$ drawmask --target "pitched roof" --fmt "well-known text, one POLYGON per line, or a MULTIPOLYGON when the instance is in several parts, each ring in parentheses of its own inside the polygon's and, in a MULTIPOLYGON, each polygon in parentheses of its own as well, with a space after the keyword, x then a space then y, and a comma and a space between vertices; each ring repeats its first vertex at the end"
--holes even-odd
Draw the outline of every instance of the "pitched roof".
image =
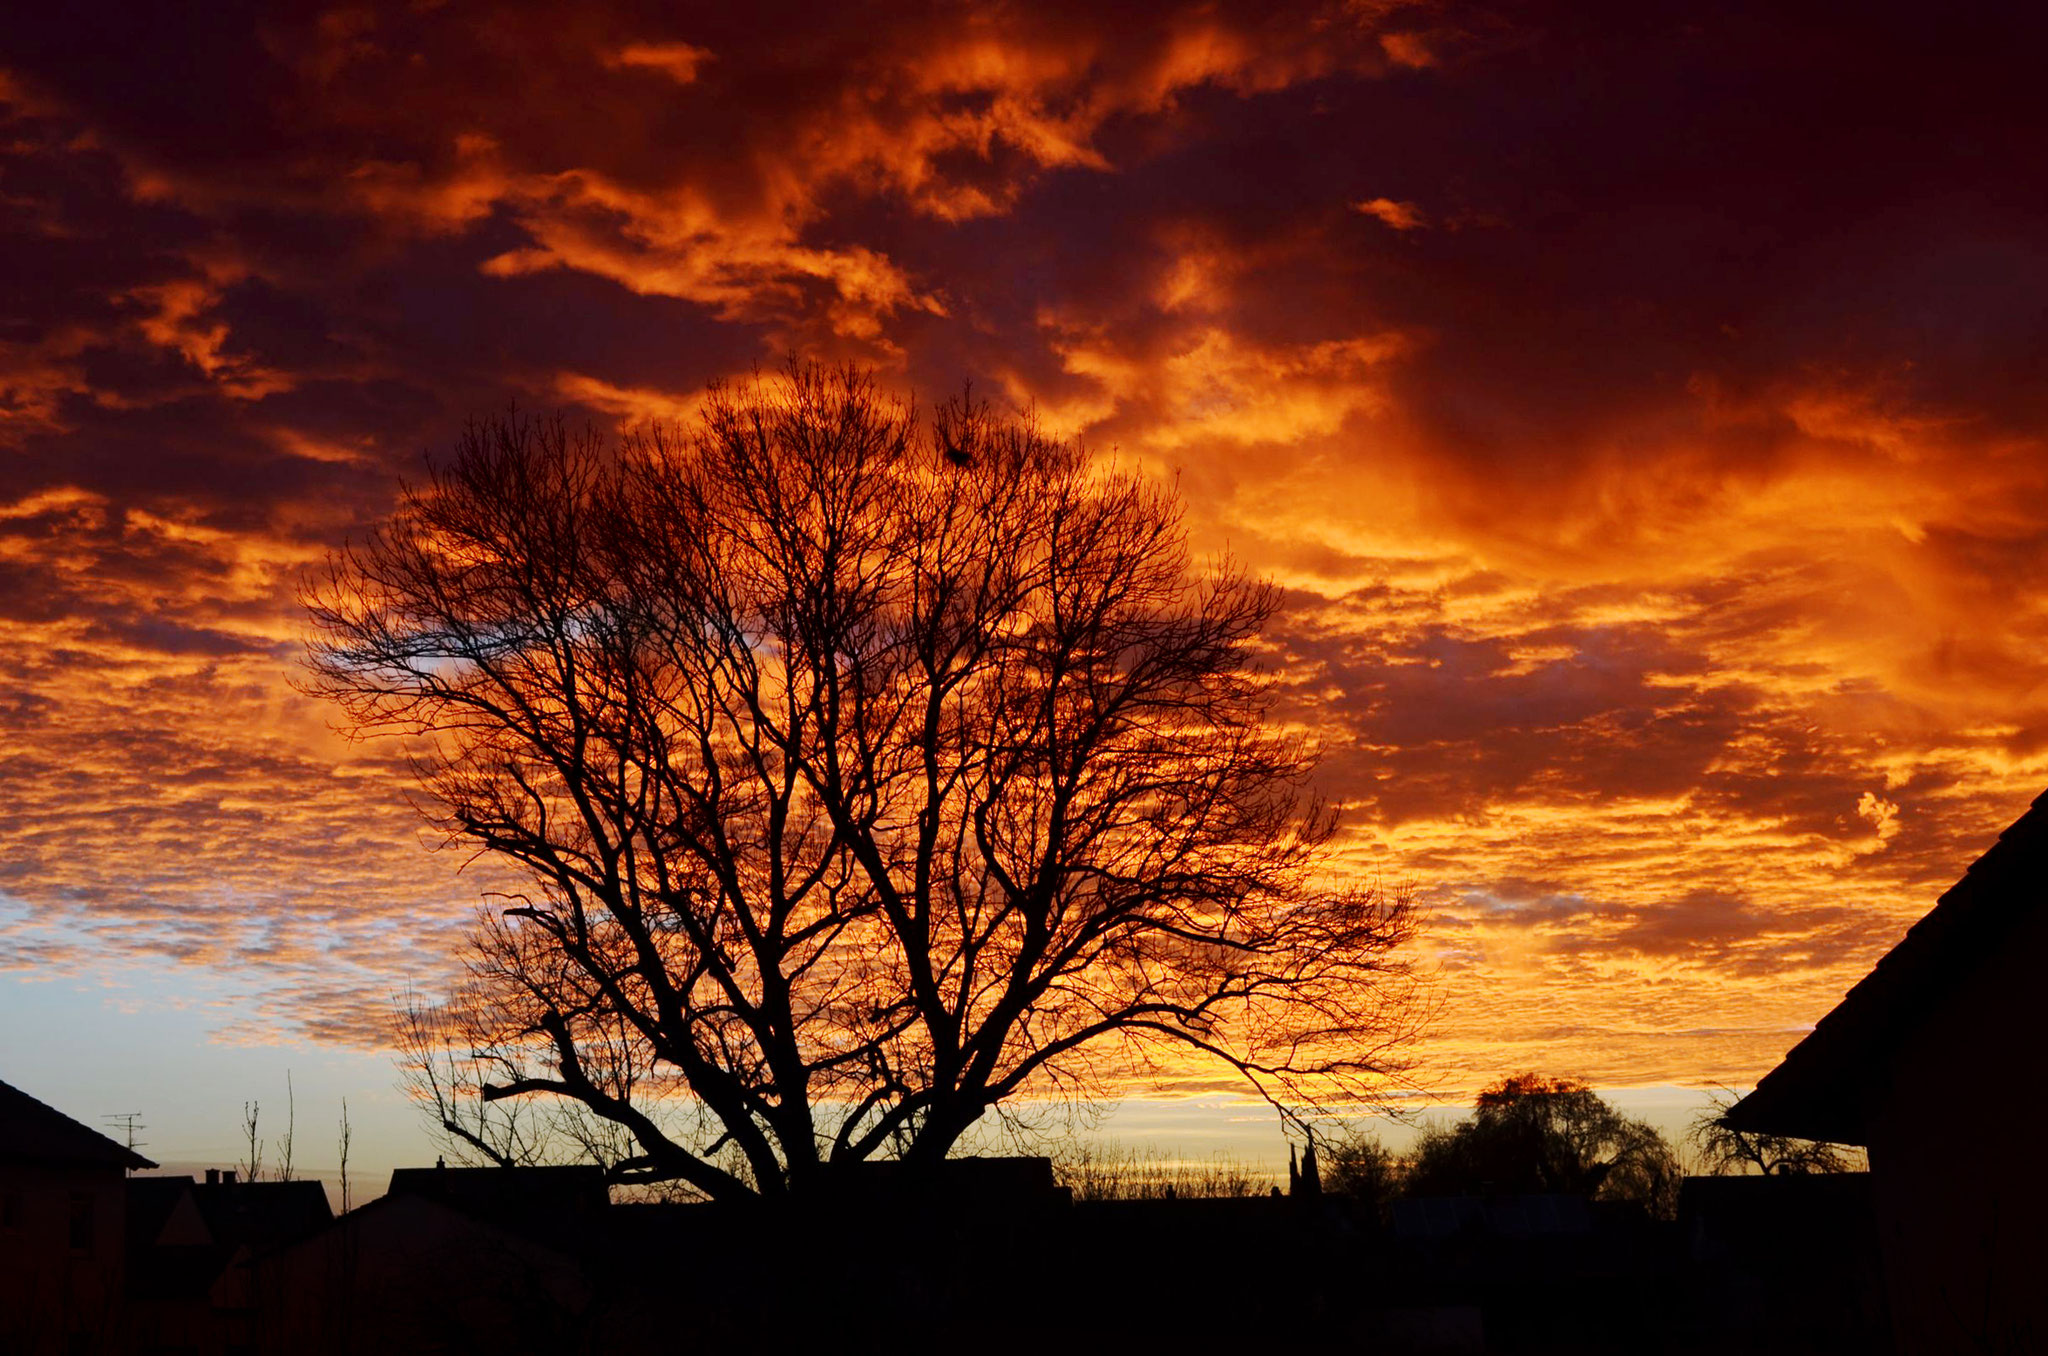
POLYGON ((192 1185, 192 1196, 215 1241, 248 1246, 260 1252, 317 1230, 335 1218, 324 1187, 319 1181, 302 1179, 277 1182, 227 1182, 192 1185))
POLYGON ((166 1225, 182 1204, 189 1200, 194 1183, 191 1176, 167 1175, 129 1178, 125 1193, 125 1229, 128 1246, 131 1252, 156 1245, 166 1225))
POLYGON ((152 1168, 157 1165, 112 1139, 76 1121, 6 1083, 0 1081, 0 1160, 31 1160, 51 1163, 129 1168, 152 1168))
POLYGON ((1727 1123, 1738 1129, 1850 1144, 1868 1143, 1869 1091, 1881 1084, 1885 1065, 1926 1014, 1968 981, 1983 961, 1999 952, 2013 932, 2048 903, 2048 791, 1998 839, 1813 1030, 1725 1116, 1727 1123))
POLYGON ((316 1181, 196 1183, 190 1176, 129 1178, 127 1182, 128 1268, 126 1283, 131 1299, 203 1301, 226 1270, 241 1256, 275 1251, 319 1232, 334 1219, 323 1185, 316 1181))

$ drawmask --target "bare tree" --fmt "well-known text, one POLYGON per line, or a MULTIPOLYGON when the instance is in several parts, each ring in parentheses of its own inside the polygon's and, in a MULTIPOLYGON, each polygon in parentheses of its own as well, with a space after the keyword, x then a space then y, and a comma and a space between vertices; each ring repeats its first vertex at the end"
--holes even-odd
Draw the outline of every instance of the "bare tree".
POLYGON ((1731 1090, 1722 1087, 1710 1094, 1709 1105, 1692 1120, 1685 1137, 1705 1172, 1715 1175, 1741 1174, 1753 1171, 1764 1175, 1845 1172, 1863 1167, 1861 1152, 1831 1144, 1740 1130, 1727 1125, 1722 1119, 1740 1098, 1731 1090))
POLYGON ((343 1213, 347 1213, 352 1207, 351 1184, 349 1170, 349 1163, 352 1138, 352 1128, 349 1118, 346 1099, 342 1098, 338 1123, 339 1186, 343 1213))
MULTIPOLYGON (((799 1188, 831 1166, 882 1155, 935 1162, 990 1108, 1021 1095, 1074 1099, 1198 1056, 1231 1066, 1277 1106, 1378 1100, 1417 1017, 1401 949, 1415 926, 1407 900, 1332 882, 1323 865, 1335 814, 1304 792, 1313 750, 1267 720, 1271 681, 1253 662, 1277 593, 1226 562, 1197 575, 1173 494, 965 398, 924 421, 858 371, 792 366, 782 379, 714 389, 694 430, 653 427, 614 444, 551 421, 481 421, 370 541, 341 553, 305 596, 316 628, 308 687, 338 702, 354 732, 404 737, 443 831, 522 870, 532 883, 479 925, 466 988, 443 1012, 487 1102, 550 1094, 631 1137, 617 1180, 679 1179, 714 1197, 799 1188)), ((439 1124, 482 1153, 516 1155, 505 1135, 451 1115, 430 1086, 439 1124)))
POLYGON ((543 1160, 546 1146, 536 1133, 524 1102, 488 1102, 481 1096, 487 1078, 480 1068, 483 1056, 466 1050, 461 1029, 465 1024, 451 1015, 448 1007, 429 1004, 410 991, 395 1004, 395 1028, 402 1087, 427 1116, 438 1144, 460 1162, 522 1167, 543 1160))
POLYGON ((259 1132, 260 1102, 245 1102, 244 1109, 243 1129, 247 1145, 247 1156, 239 1165, 243 1181, 252 1182, 257 1181, 262 1165, 262 1145, 259 1132))
MULTIPOLYGON (((612 1168, 638 1154, 637 1143, 620 1124, 596 1116, 571 1098, 536 1106, 526 1098, 494 1098, 487 1095, 493 1075, 517 1072, 502 1049, 478 1048, 478 1037, 497 1029, 503 1018, 500 1000, 484 985, 473 981, 462 986, 443 1004, 430 1004, 410 990, 394 1002, 394 1029, 403 1089, 425 1115, 443 1156, 464 1164, 512 1167, 577 1160, 612 1168)), ((618 1086, 622 1100, 632 1100, 640 1093, 639 1079, 626 1073, 618 1086)), ((688 1109, 648 1104, 648 1112, 666 1121, 688 1109)))
POLYGON ((288 1109, 286 1130, 276 1143, 277 1157, 276 1180, 283 1181, 294 1181, 295 1097, 291 1072, 287 1070, 287 1100, 288 1109))

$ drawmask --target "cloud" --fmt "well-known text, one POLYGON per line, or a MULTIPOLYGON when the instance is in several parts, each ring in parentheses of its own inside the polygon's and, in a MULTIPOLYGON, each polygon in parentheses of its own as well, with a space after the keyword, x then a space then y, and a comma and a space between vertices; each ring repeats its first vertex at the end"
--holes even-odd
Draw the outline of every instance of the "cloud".
POLYGON ((714 55, 708 50, 680 42, 634 43, 625 45, 609 56, 607 64, 616 68, 642 68, 658 72, 680 85, 687 85, 695 81, 699 67, 714 55))
POLYGON ((1448 1018, 1428 1058, 1451 1079, 1533 1065, 1628 1083, 1752 1078, 1837 997, 2048 779, 2048 400, 2048 199, 2022 174, 2041 136, 2031 17, 1932 27, 1903 5, 1868 9, 1851 44, 1825 6, 1733 6, 1676 20, 1651 6, 1202 4, 1131 16, 1057 2, 1027 7, 741 8, 664 17, 612 6, 501 5, 485 30, 444 8, 367 4, 302 17, 148 12, 113 30, 50 9, 20 18, 0 66, 0 441, 0 773, 8 789, 0 964, 148 956, 243 976, 246 1021, 375 1041, 384 994, 463 925, 482 879, 423 849, 391 752, 345 745, 290 687, 298 573, 386 512, 396 485, 477 412, 565 405, 598 420, 688 419, 703 385, 790 349, 879 364, 891 385, 932 398, 970 376, 1111 457, 1176 479, 1200 551, 1229 551, 1285 589, 1267 644, 1288 718, 1326 745, 1318 787, 1346 809, 1341 865, 1362 879, 1413 885, 1436 913, 1448 1018))
POLYGON ((1403 232, 1420 229, 1427 224, 1427 218, 1419 207, 1411 202, 1399 202, 1382 196, 1353 204, 1356 210, 1379 221, 1393 230, 1403 232))
POLYGON ((137 320, 137 327, 148 341, 175 353, 231 398, 254 401, 291 388, 295 379, 281 372, 266 369, 231 349, 232 327, 214 315, 223 287, 234 280, 231 273, 207 278, 185 278, 136 289, 129 297, 145 306, 148 312, 137 320))
POLYGON ((1880 850, 1899 834, 1901 827, 1899 820, 1900 809, 1897 804, 1866 791, 1859 797, 1856 807, 1857 816, 1871 823, 1874 840, 1873 850, 1880 850))
POLYGON ((1381 35, 1379 41, 1388 58, 1398 66, 1416 69, 1422 69, 1438 64, 1424 35, 1411 32, 1389 32, 1381 35))

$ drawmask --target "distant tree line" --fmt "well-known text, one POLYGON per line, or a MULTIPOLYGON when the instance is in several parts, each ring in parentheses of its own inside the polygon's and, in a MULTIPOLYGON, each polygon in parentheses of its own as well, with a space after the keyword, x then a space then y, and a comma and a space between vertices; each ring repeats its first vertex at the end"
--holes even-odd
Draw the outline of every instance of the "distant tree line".
MULTIPOLYGON (((1398 1154, 1365 1130, 1318 1138, 1316 1159, 1321 1191, 1368 1215, 1383 1215, 1394 1200, 1406 1197, 1559 1194, 1638 1204, 1654 1217, 1673 1218, 1687 1164, 1678 1147, 1648 1121, 1625 1116, 1578 1080, 1517 1072, 1482 1090, 1471 1115, 1458 1122, 1428 1126, 1408 1154, 1398 1154)), ((1224 1197, 1262 1194, 1271 1186, 1261 1175, 1226 1155, 1200 1161, 1112 1146, 1087 1146, 1055 1159, 1057 1172, 1079 1200, 1224 1197)), ((1831 1145, 1743 1134, 1720 1123, 1734 1096, 1723 1093, 1715 1096, 1682 1138, 1695 1169, 1708 1174, 1839 1172, 1862 1166, 1853 1153, 1831 1145)))

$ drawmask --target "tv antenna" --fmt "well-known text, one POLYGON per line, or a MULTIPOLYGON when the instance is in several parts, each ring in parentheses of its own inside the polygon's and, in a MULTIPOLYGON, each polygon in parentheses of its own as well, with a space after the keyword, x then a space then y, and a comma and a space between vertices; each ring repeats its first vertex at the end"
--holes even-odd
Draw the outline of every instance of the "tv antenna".
POLYGON ((137 1132, 148 1128, 140 1119, 142 1112, 136 1111, 124 1113, 114 1113, 103 1115, 103 1121, 122 1132, 127 1148, 132 1152, 146 1142, 137 1140, 137 1132))

